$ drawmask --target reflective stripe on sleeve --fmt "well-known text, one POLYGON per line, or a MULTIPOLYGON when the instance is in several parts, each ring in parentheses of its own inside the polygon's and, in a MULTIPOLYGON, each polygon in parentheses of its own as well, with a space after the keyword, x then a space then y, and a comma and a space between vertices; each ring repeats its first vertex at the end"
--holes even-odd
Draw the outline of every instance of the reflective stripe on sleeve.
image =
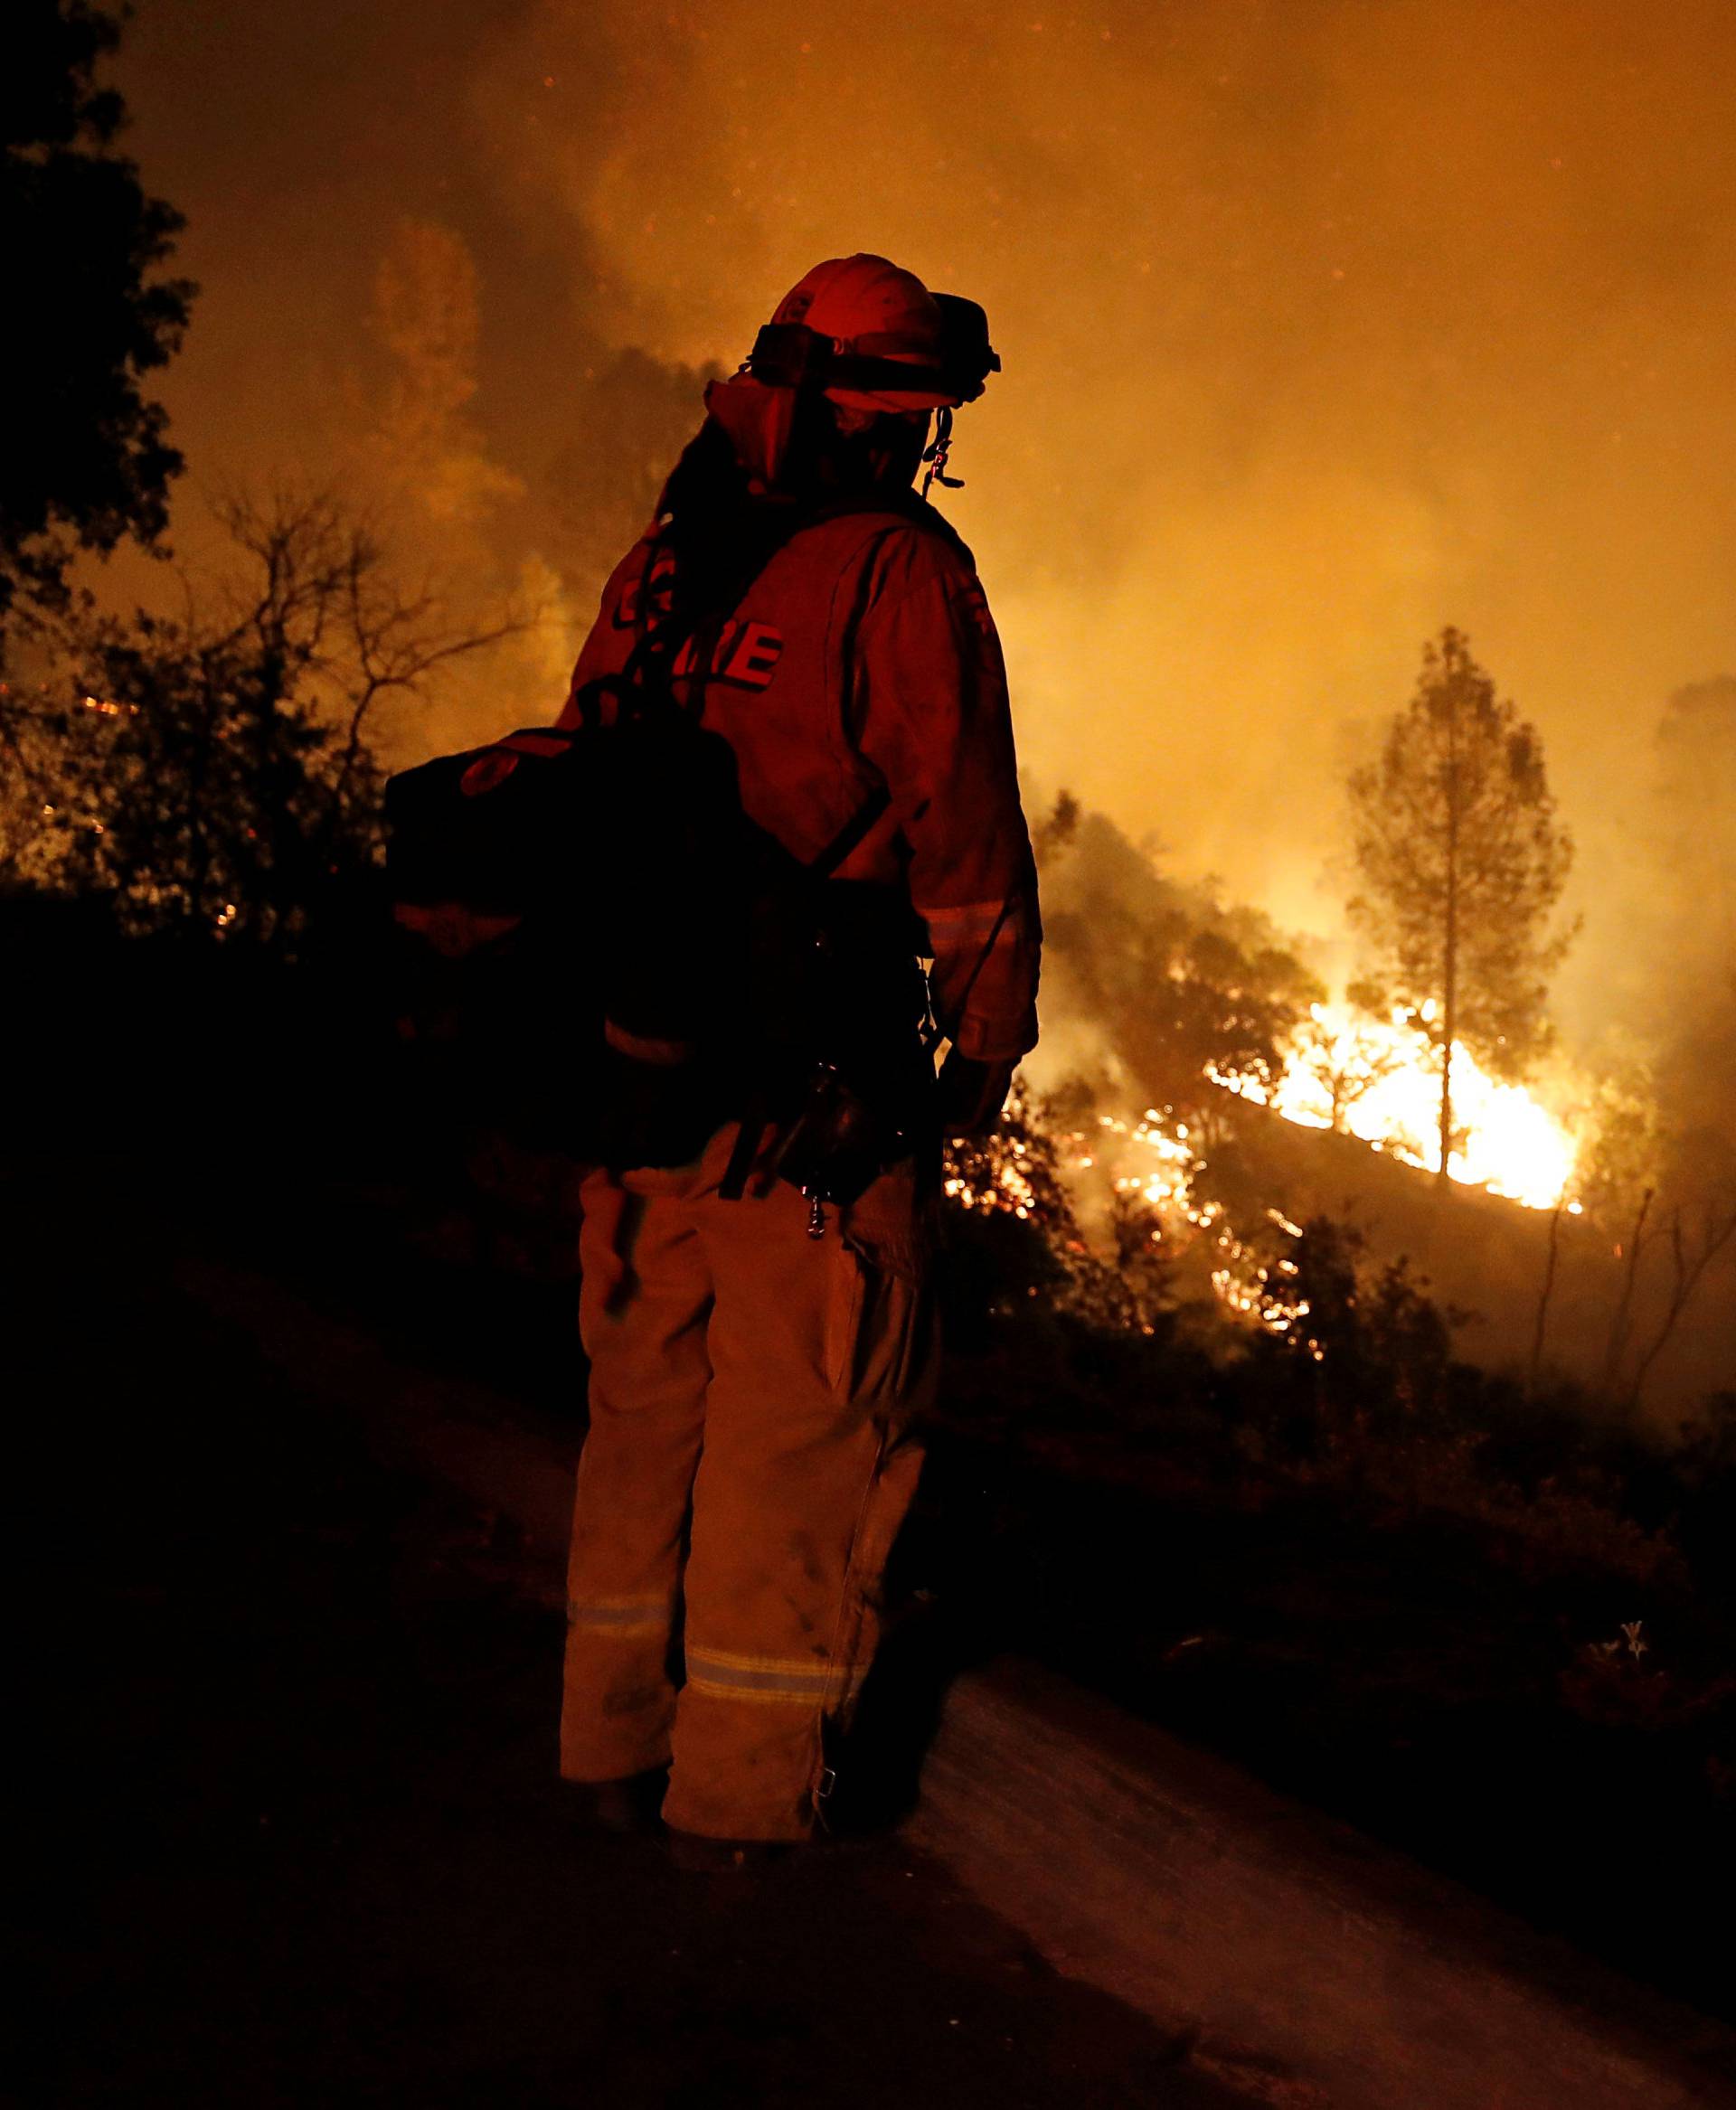
POLYGON ((570 1625, 601 1630, 620 1637, 635 1637, 666 1633, 671 1622, 671 1608, 666 1597, 604 1597, 568 1598, 566 1617, 570 1625))
POLYGON ((1009 917, 1009 901, 1004 897, 991 901, 934 908, 919 903, 915 906, 937 947, 958 948, 973 941, 986 942, 1002 921, 1009 917))

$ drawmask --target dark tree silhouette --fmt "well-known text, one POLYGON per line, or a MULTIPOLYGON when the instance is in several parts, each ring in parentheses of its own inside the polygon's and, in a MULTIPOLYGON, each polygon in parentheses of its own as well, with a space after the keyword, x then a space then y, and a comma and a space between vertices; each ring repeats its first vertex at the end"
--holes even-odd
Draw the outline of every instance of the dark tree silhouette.
POLYGON ((118 41, 118 20, 81 0, 9 0, 0 79, 0 225, 5 227, 8 386, 0 437, 0 649, 15 603, 62 601, 67 568, 78 549, 108 551, 127 536, 151 543, 165 526, 167 487, 182 459, 165 439, 165 414, 141 392, 140 379, 178 349, 194 288, 189 281, 158 276, 183 221, 172 208, 143 192, 135 165, 111 150, 126 114, 118 93, 95 85, 96 66, 118 41))
POLYGON ((1426 646, 1414 699, 1390 722, 1378 759, 1354 772, 1349 783, 1354 852, 1363 889, 1349 909, 1396 975, 1401 996, 1416 1006, 1440 1052, 1439 1180, 1444 1192, 1453 1140, 1452 1063, 1454 1041, 1462 1041, 1498 1073, 1518 1076, 1546 1041, 1546 980, 1573 936, 1547 927, 1571 862, 1571 838, 1557 823, 1539 738, 1471 655, 1467 636, 1450 626, 1426 646))
POLYGON ((418 691, 445 665, 495 643, 521 626, 508 612, 467 626, 395 579, 379 545, 334 499, 281 497, 263 507, 238 501, 222 513, 241 557, 237 575, 198 600, 190 589, 182 617, 71 617, 57 637, 61 674, 32 698, 22 723, 24 761, 0 836, 0 872, 35 890, 108 901, 123 928, 254 942, 285 956, 297 950, 323 900, 336 899, 377 851, 380 777, 368 736, 371 713, 387 693, 418 691))
POLYGON ((1100 1257, 1080 1226, 1061 1164, 1056 1132, 1046 1105, 1031 1097, 1022 1080, 1016 1081, 998 1125, 986 1138, 953 1137, 946 1147, 944 1191, 949 1204, 948 1327, 975 1334, 991 1315, 1014 1313, 1027 1297, 1041 1300, 1044 1308, 1107 1332, 1153 1334, 1171 1305, 1170 1267, 1159 1240, 1157 1212, 1137 1194, 1117 1193, 1108 1227, 1113 1257, 1100 1257))
POLYGON ((1068 1013, 1098 1027, 1145 1102, 1170 1108, 1192 1120, 1208 1120, 1222 1098, 1216 1083, 1249 1080, 1270 1088, 1283 1073, 1286 1046, 1311 1003, 1325 994, 1268 921, 1255 910, 1222 906, 1209 888, 1186 887, 1169 880, 1102 815, 1084 814, 1065 792, 1034 833, 1043 888, 1046 971, 1068 1013))

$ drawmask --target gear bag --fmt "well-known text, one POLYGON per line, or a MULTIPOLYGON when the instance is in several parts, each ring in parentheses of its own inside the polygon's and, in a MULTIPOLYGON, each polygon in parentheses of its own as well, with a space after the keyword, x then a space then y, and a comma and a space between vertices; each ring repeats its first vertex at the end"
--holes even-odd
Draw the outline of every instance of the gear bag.
POLYGON ((656 653, 580 697, 580 724, 570 730, 537 728, 394 775, 386 786, 387 872, 399 956, 401 1022, 442 1068, 441 1097, 478 1113, 529 1145, 618 1168, 687 1163, 729 1119, 760 1130, 801 1115, 818 1061, 843 1070, 862 1097, 885 1107, 893 1130, 921 1092, 926 994, 910 911, 881 889, 831 879, 889 803, 878 787, 816 859, 805 866, 742 811, 733 750, 668 692, 668 638, 656 653))
POLYGON ((917 1040, 925 998, 913 934, 877 890, 826 881, 885 806, 877 792, 815 863, 804 866, 742 813, 728 742, 684 717, 554 730, 536 729, 399 774, 387 786, 388 874, 400 958, 400 1015, 445 1064, 448 1091, 529 1144, 618 1167, 686 1163, 728 1119, 781 1114, 800 1093, 821 1050, 846 1050, 854 1071, 879 1075, 917 1040))

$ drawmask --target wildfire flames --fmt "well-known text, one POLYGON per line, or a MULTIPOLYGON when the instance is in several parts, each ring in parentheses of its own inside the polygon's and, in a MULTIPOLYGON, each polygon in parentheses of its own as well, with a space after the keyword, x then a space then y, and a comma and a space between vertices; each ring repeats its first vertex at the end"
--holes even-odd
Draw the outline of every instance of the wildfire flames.
MULTIPOLYGON (((1307 1329, 1309 1304, 1298 1291, 1295 1244, 1302 1229, 1274 1208, 1250 1229, 1227 1221, 1222 1203, 1203 1191, 1202 1140, 1170 1111, 1149 1107, 1137 1121, 1100 1115, 1093 1130, 1068 1136, 1063 1159, 1071 1183, 1088 1173, 1153 1211, 1152 1241, 1240 1320, 1293 1338, 1317 1361, 1325 1352, 1307 1329)), ((1439 1061, 1425 1028, 1397 1014, 1382 1022, 1335 1003, 1316 1005, 1288 1050, 1285 1072, 1274 1090, 1222 1077, 1215 1080, 1302 1126, 1339 1130, 1427 1172, 1438 1169, 1439 1061)), ((1565 1124, 1524 1088, 1496 1082, 1457 1043, 1453 1069, 1454 1121, 1463 1141, 1448 1161, 1448 1176, 1538 1210, 1562 1205, 1574 1173, 1578 1144, 1565 1124)), ((1030 1217, 1038 1211, 1024 1145, 1015 1140, 988 1182, 979 1188, 962 1177, 948 1177, 946 1192, 967 1208, 1030 1217)))
MULTIPOLYGON (((1307 1301, 1294 1293, 1297 1263, 1285 1255, 1273 1256, 1236 1236, 1217 1201, 1200 1201, 1193 1183, 1204 1166, 1194 1152, 1186 1124, 1172 1123, 1153 1107, 1135 1125, 1107 1116, 1099 1118, 1104 1139, 1124 1137, 1150 1155, 1143 1169, 1120 1171, 1113 1180, 1118 1191, 1136 1193, 1171 1227, 1168 1237, 1161 1228, 1152 1233, 1154 1239, 1170 1246, 1177 1236, 1194 1244, 1206 1259, 1212 1293, 1231 1311, 1279 1334, 1299 1328, 1310 1310, 1307 1301)), ((1278 1210, 1268 1209, 1266 1218, 1287 1239, 1299 1238, 1302 1231, 1278 1210)), ((1301 1333, 1309 1352, 1318 1359, 1322 1351, 1304 1330, 1301 1333)), ((1075 1159, 1075 1170, 1090 1167, 1096 1160, 1089 1154, 1075 1159)), ((1131 1162, 1124 1144, 1117 1153, 1124 1167, 1131 1162)))
MULTIPOLYGON (((1395 1014, 1383 1023, 1336 1003, 1310 1006, 1310 1021, 1291 1047, 1284 1074, 1274 1091, 1249 1080, 1220 1079, 1219 1082, 1303 1126, 1343 1130, 1413 1165, 1438 1171, 1439 1060, 1425 1031, 1395 1014)), ((1578 1144, 1568 1128, 1523 1087, 1494 1080, 1457 1041, 1452 1071, 1453 1118, 1463 1140, 1447 1164, 1449 1178, 1541 1210, 1560 1204, 1574 1172, 1578 1144)))

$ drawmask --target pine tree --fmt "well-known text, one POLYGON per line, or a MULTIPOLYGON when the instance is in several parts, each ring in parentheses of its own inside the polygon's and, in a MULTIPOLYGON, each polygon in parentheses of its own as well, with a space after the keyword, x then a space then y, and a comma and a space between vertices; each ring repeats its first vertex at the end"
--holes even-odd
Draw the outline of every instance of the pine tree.
POLYGON ((1362 887, 1349 911, 1392 971, 1399 994, 1423 1014, 1440 1053, 1439 1179, 1444 1187, 1453 1142, 1452 1072, 1456 1041, 1500 1075, 1519 1076, 1547 1042, 1546 983, 1574 934, 1550 927, 1572 859, 1571 837, 1557 822, 1539 737, 1471 655, 1467 636, 1449 626, 1426 645, 1416 693, 1386 730, 1379 756, 1350 778, 1354 850, 1362 887))

